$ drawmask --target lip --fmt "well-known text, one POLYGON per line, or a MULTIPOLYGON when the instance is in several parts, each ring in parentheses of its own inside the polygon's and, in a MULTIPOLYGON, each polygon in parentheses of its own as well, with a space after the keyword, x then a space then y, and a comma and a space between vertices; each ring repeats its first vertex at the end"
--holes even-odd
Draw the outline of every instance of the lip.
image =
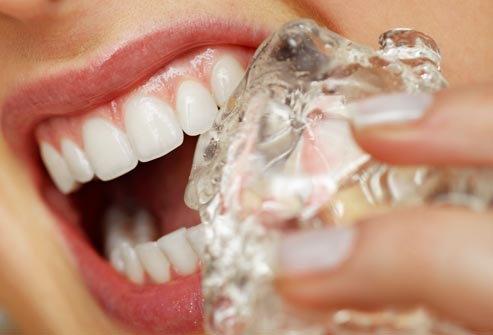
POLYGON ((32 156, 32 152, 26 150, 33 141, 32 134, 33 128, 43 120, 56 115, 78 113, 89 110, 101 104, 112 100, 147 78, 176 57, 188 51, 202 46, 233 45, 255 48, 270 34, 270 30, 260 25, 248 25, 220 18, 201 17, 197 18, 171 22, 166 26, 139 36, 115 46, 88 62, 85 67, 51 74, 22 86, 7 97, 1 111, 0 119, 3 133, 8 143, 18 154, 32 156))
MULTIPOLYGON (((45 119, 58 115, 81 113, 116 98, 149 77, 178 56, 198 47, 220 45, 234 45, 255 48, 270 34, 267 29, 256 26, 249 26, 235 22, 208 17, 171 23, 167 26, 147 33, 115 46, 108 52, 88 62, 86 66, 57 73, 36 80, 21 87, 7 98, 1 110, 0 120, 5 139, 21 159, 26 161, 34 176, 33 180, 43 193, 59 198, 45 184, 39 161, 33 134, 35 127, 45 119)), ((199 332, 202 328, 203 311, 200 278, 198 274, 184 278, 166 290, 160 285, 136 286, 118 275, 91 247, 77 228, 62 218, 63 214, 54 213, 78 263, 81 273, 89 288, 107 312, 131 328, 148 333, 185 334, 199 332)))

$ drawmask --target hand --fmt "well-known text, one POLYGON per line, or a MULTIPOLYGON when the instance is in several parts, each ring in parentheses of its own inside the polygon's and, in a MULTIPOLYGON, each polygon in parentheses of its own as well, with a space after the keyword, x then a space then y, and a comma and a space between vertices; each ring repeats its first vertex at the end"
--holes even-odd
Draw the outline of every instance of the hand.
MULTIPOLYGON (((442 317, 459 322, 473 329, 493 332, 493 212, 479 213, 458 209, 424 209, 402 210, 361 220, 349 228, 340 228, 296 234, 285 239, 281 249, 281 270, 283 274, 278 283, 281 293, 288 299, 304 307, 321 311, 339 308, 371 309, 388 306, 409 307, 424 305, 442 317)), ((406 165, 493 166, 493 84, 462 89, 452 89, 439 92, 433 96, 426 95, 414 96, 399 95, 377 98, 359 104, 354 112, 354 136, 362 148, 379 160, 393 164, 406 165)))

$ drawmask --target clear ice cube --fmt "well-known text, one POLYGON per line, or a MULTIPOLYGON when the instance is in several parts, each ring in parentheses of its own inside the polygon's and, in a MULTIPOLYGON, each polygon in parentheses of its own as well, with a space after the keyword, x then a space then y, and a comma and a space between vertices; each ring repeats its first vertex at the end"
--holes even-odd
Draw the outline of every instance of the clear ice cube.
POLYGON ((440 71, 440 52, 432 38, 413 30, 397 29, 381 34, 379 51, 354 43, 308 20, 287 23, 258 49, 244 79, 225 108, 221 110, 211 131, 200 136, 185 199, 189 206, 200 211, 203 222, 207 225, 208 240, 203 285, 206 307, 206 328, 212 334, 330 334, 361 335, 380 334, 407 335, 470 334, 465 330, 433 317, 423 309, 399 312, 390 309, 372 313, 348 310, 337 311, 323 320, 314 320, 281 299, 271 285, 276 275, 276 243, 286 230, 309 229, 326 225, 340 225, 367 214, 400 206, 416 206, 426 204, 465 206, 475 210, 484 210, 491 206, 493 195, 491 170, 423 167, 394 167, 377 162, 361 150, 351 139, 349 107, 352 102, 379 94, 398 92, 416 93, 437 91, 447 85, 440 71))

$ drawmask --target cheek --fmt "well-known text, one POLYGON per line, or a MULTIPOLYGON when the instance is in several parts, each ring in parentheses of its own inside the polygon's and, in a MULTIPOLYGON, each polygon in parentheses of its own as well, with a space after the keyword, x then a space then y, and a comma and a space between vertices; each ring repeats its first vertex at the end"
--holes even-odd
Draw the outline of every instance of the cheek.
POLYGON ((55 5, 53 1, 47 0, 21 0, 23 1, 15 0, 0 0, 0 13, 7 15, 20 20, 23 20, 41 16, 47 14, 54 9, 55 5))

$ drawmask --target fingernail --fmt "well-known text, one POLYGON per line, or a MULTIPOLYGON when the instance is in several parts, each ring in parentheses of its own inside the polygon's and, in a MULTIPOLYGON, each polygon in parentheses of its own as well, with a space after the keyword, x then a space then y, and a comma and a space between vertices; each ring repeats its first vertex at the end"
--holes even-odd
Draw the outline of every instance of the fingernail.
POLYGON ((432 95, 424 93, 412 94, 399 93, 395 94, 377 96, 354 103, 349 105, 349 111, 353 124, 357 128, 364 128, 374 126, 383 125, 402 124, 414 121, 422 118, 432 101, 432 95))
POLYGON ((332 269, 341 264, 350 255, 354 241, 355 230, 351 227, 336 227, 338 228, 320 229, 309 230, 289 235, 282 240, 280 247, 280 254, 279 258, 280 272, 283 274, 299 274, 332 269))

